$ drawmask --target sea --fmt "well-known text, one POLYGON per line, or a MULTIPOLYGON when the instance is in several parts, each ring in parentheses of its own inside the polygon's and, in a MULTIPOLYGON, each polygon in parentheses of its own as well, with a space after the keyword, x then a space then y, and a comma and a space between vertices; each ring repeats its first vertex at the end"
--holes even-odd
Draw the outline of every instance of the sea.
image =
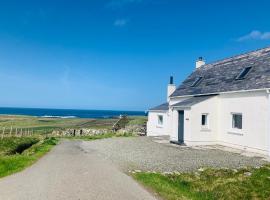
POLYGON ((142 111, 127 111, 105 110, 89 110, 67 109, 56 109, 34 108, 0 108, 0 115, 25 115, 38 117, 49 118, 100 118, 98 119, 107 118, 115 118, 121 116, 119 115, 138 116, 146 116, 147 114, 146 112, 142 111))

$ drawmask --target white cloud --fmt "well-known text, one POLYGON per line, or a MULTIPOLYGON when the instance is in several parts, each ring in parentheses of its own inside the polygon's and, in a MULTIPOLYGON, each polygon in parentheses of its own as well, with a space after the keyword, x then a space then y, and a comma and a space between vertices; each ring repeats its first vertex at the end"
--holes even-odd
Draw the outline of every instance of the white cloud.
POLYGON ((237 41, 242 42, 242 41, 253 40, 270 40, 270 32, 263 32, 256 30, 254 30, 248 34, 241 37, 237 39, 237 41))
POLYGON ((114 26, 118 27, 122 27, 126 25, 128 23, 128 19, 118 19, 114 21, 114 26))
POLYGON ((125 6, 131 4, 140 3, 144 0, 110 0, 108 4, 107 3, 107 7, 112 8, 121 8, 125 6))

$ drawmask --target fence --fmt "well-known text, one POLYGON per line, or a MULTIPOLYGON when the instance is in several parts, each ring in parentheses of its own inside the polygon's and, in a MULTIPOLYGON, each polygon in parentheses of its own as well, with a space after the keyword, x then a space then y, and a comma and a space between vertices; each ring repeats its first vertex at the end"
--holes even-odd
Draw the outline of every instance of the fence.
POLYGON ((0 136, 1 134, 0 138, 3 139, 5 137, 15 137, 32 136, 34 133, 34 129, 28 128, 22 128, 14 127, 16 128, 10 127, 9 129, 5 127, 2 127, 2 131, 0 128, 0 136))

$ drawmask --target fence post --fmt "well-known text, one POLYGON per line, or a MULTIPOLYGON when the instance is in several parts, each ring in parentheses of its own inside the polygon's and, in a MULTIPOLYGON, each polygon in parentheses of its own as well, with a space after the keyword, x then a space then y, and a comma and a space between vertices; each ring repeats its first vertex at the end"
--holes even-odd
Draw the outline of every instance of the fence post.
POLYGON ((3 127, 2 138, 3 139, 5 131, 5 127, 3 127))
POLYGON ((16 128, 15 134, 17 137, 17 126, 16 128))
POLYGON ((10 132, 9 136, 10 135, 11 138, 12 134, 13 127, 11 125, 10 132))

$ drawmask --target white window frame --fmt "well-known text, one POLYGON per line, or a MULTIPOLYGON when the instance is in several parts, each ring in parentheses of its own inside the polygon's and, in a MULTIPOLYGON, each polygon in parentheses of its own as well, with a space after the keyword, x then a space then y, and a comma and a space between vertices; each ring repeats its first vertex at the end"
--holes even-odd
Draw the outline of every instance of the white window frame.
POLYGON ((202 113, 201 116, 201 123, 200 121, 202 129, 209 129, 209 113, 202 113), (202 124, 202 120, 203 116, 206 116, 205 120, 206 119, 205 121, 207 123, 204 125, 202 124))
POLYGON ((163 126, 164 122, 164 116, 162 115, 158 115, 158 124, 159 126, 163 126))
POLYGON ((231 126, 233 130, 239 130, 239 131, 243 130, 243 114, 241 113, 231 113, 231 126), (240 128, 235 125, 234 116, 236 115, 240 115, 241 117, 241 128, 240 128))

